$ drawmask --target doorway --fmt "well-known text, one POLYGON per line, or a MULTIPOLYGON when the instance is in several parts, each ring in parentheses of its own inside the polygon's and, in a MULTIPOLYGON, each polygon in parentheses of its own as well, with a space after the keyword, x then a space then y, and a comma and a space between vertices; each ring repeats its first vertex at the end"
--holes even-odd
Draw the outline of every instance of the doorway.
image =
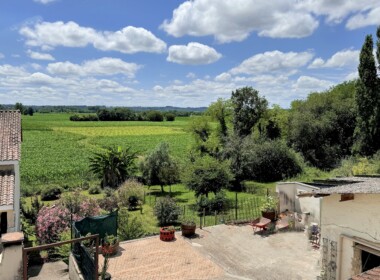
POLYGON ((2 212, 0 215, 0 235, 7 232, 8 225, 7 220, 7 212, 2 212))

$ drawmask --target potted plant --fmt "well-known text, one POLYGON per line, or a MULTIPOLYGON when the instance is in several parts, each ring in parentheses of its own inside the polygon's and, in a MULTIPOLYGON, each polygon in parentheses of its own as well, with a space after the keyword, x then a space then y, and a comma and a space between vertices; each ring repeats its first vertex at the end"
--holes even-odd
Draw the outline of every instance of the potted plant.
POLYGON ((182 234, 183 236, 188 237, 193 236, 195 233, 196 227, 196 223, 194 221, 190 220, 183 220, 181 224, 181 228, 182 234))
POLYGON ((103 240, 102 245, 102 254, 105 255, 111 256, 116 254, 118 250, 119 244, 119 240, 117 236, 109 235, 106 234, 106 235, 103 240))
POLYGON ((175 228, 173 226, 170 226, 166 227, 161 227, 160 230, 160 240, 165 241, 170 241, 174 239, 175 237, 175 228))
POLYGON ((260 209, 262 213, 262 216, 273 221, 275 220, 276 216, 276 212, 278 203, 276 198, 272 196, 267 196, 263 201, 261 206, 260 209))

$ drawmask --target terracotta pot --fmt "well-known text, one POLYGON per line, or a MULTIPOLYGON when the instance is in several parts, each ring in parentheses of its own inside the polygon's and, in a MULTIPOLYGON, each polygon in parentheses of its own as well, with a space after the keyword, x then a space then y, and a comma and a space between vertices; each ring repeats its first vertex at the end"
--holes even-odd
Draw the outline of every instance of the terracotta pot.
POLYGON ((194 235, 195 234, 196 226, 195 224, 193 225, 182 224, 181 227, 183 237, 184 236, 189 237, 194 235))
POLYGON ((276 215, 275 211, 265 212, 262 211, 262 217, 269 219, 272 221, 275 221, 276 215))
POLYGON ((103 255, 107 255, 108 254, 110 256, 115 255, 118 251, 119 246, 119 242, 116 243, 112 245, 102 245, 101 251, 103 255))
POLYGON ((175 229, 169 229, 169 227, 162 227, 164 228, 160 228, 160 240, 165 241, 172 241, 175 237, 175 229))

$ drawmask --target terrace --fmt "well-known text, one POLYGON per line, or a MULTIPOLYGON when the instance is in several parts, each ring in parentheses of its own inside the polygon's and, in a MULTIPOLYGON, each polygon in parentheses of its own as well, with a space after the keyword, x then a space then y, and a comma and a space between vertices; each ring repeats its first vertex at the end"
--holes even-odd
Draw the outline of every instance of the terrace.
MULTIPOLYGON (((176 240, 171 242, 160 241, 158 236, 121 243, 119 251, 117 255, 109 259, 109 271, 114 279, 227 279, 316 279, 320 272, 319 263, 320 252, 312 248, 303 232, 287 232, 270 235, 253 234, 252 227, 247 225, 241 226, 218 225, 197 230, 196 238, 183 238, 180 233, 176 231, 176 240)), ((100 267, 104 259, 100 257, 100 267)))

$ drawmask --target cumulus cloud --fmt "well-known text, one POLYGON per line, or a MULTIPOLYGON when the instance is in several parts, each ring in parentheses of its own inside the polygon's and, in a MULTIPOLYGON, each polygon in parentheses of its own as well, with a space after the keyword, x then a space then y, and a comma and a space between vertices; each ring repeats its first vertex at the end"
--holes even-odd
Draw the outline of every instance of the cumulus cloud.
POLYGON ((231 79, 231 75, 228 73, 223 73, 215 77, 215 81, 223 82, 230 81, 231 79))
POLYGON ((321 58, 317 58, 310 64, 308 68, 338 68, 351 67, 355 67, 358 65, 359 61, 359 57, 360 51, 358 50, 343 50, 336 53, 330 58, 326 61, 325 61, 321 58))
POLYGON ((293 87, 297 89, 301 89, 313 91, 318 91, 327 89, 333 85, 333 82, 325 80, 323 80, 308 76, 300 76, 297 80, 293 87))
POLYGON ((30 58, 38 60, 48 60, 52 61, 56 59, 50 54, 46 53, 35 52, 30 50, 29 50, 28 49, 27 54, 28 54, 30 58))
POLYGON ((171 35, 176 37, 180 37, 185 35, 198 36, 212 35, 220 42, 242 41, 252 32, 257 31, 260 36, 288 38, 299 38, 311 35, 318 26, 318 22, 311 13, 307 13, 302 9, 298 9, 292 0, 275 0, 271 1, 259 0, 238 0, 234 1, 226 0, 195 0, 193 1, 186 1, 173 11, 172 19, 163 21, 161 28, 171 35))
POLYGON ((348 20, 346 26, 349 30, 357 29, 363 27, 371 25, 379 25, 380 23, 380 7, 375 8, 369 11, 365 12, 355 15, 348 20))
POLYGON ((50 50, 55 47, 59 46, 70 47, 84 47, 91 44, 97 49, 105 51, 117 51, 123 53, 151 52, 156 53, 161 53, 166 51, 166 43, 156 37, 149 31, 143 28, 139 28, 131 26, 127 26, 120 30, 114 32, 110 31, 98 31, 89 27, 83 27, 72 21, 65 23, 61 21, 55 22, 40 22, 36 23, 32 26, 23 26, 18 32, 25 37, 27 45, 33 47, 40 47, 44 50, 50 50))
POLYGON ((198 65, 203 64, 209 64, 214 62, 220 59, 222 55, 213 48, 199 43, 191 42, 186 45, 173 45, 169 47, 169 51, 167 61, 182 64, 198 65))
POLYGON ((308 52, 290 52, 284 53, 280 51, 276 50, 257 54, 245 60, 238 66, 230 70, 230 73, 235 75, 238 74, 253 74, 266 73, 275 71, 282 72, 286 71, 291 74, 290 70, 293 70, 306 65, 312 58, 315 54, 308 52))
POLYGON ((142 67, 138 64, 132 63, 128 63, 120 59, 116 58, 105 57, 100 59, 86 61, 80 65, 69 62, 68 61, 64 62, 50 63, 47 67, 47 71, 52 74, 56 75, 67 76, 77 76, 75 75, 84 76, 112 75, 120 74, 124 75, 130 78, 134 78, 136 71, 142 67))

